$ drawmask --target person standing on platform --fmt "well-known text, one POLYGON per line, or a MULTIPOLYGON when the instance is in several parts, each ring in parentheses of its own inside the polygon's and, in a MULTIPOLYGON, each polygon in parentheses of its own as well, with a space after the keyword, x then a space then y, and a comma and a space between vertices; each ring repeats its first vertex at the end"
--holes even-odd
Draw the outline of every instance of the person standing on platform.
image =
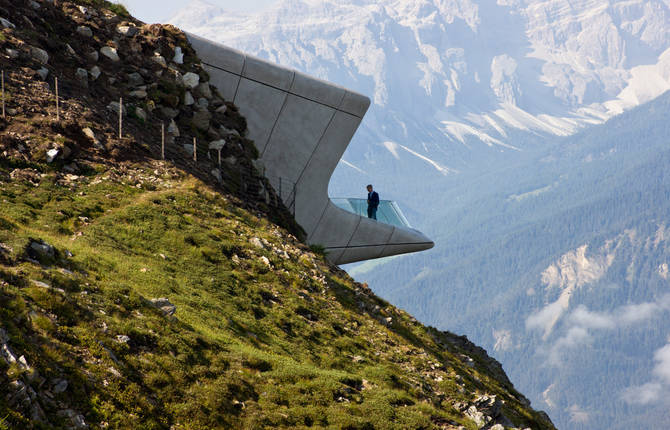
POLYGON ((368 206, 367 210, 368 218, 372 219, 377 220, 377 216, 376 215, 379 204, 379 197, 378 193, 373 190, 373 186, 370 184, 367 186, 368 196, 367 200, 368 206))

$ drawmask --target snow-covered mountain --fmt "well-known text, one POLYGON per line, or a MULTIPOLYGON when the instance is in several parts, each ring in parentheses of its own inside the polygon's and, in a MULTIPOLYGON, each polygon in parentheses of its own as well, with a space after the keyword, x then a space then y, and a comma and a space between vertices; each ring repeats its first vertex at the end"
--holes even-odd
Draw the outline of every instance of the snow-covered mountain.
POLYGON ((422 166, 440 174, 467 169, 471 162, 472 151, 462 151, 462 146, 477 148, 480 143, 495 149, 523 149, 525 140, 518 131, 544 135, 568 135, 585 125, 599 123, 627 109, 654 98, 670 88, 670 3, 666 0, 410 0, 280 0, 272 7, 256 15, 231 14, 200 0, 196 0, 170 21, 181 28, 284 65, 287 65, 367 94, 373 99, 373 106, 363 125, 358 150, 352 149, 344 159, 366 172, 377 170, 369 161, 384 150, 394 159, 417 158, 422 166))
POLYGON ((409 219, 436 241, 434 250, 355 268, 382 295, 432 325, 461 332, 493 351, 537 408, 546 408, 560 429, 667 429, 670 388, 670 313, 668 265, 670 261, 670 174, 670 130, 666 114, 670 108, 670 69, 670 0, 278 0, 273 7, 254 15, 234 15, 197 0, 171 20, 184 29, 369 95, 374 102, 331 182, 331 194, 364 194, 363 185, 372 182, 383 197, 399 200, 409 219))

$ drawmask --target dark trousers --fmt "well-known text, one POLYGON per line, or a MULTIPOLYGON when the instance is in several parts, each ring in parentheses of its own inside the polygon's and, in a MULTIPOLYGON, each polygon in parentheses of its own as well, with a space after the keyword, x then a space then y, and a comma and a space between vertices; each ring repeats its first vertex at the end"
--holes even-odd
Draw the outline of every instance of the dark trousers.
POLYGON ((368 206, 367 212, 368 214, 368 218, 372 219, 377 220, 377 216, 376 215, 377 211, 377 207, 368 206))

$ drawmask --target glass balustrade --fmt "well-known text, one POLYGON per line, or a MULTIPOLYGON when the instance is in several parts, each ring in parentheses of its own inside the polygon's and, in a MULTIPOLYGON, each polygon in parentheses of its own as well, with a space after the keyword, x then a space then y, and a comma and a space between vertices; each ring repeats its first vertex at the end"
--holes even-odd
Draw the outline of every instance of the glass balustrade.
MULTIPOLYGON (((385 200, 380 200, 377 212, 377 221, 396 226, 403 227, 411 227, 409 223, 399 208, 395 201, 385 200)), ((345 210, 364 217, 367 217, 367 199, 351 198, 331 198, 331 201, 337 206, 345 210)))

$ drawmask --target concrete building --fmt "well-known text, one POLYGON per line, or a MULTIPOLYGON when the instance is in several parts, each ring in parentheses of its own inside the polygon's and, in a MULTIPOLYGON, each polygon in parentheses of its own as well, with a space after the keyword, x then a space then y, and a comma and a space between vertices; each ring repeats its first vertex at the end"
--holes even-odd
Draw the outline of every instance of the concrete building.
POLYGON ((296 192, 289 197, 295 205, 295 218, 307 233, 307 243, 325 246, 329 260, 336 264, 341 264, 424 250, 434 247, 433 242, 420 232, 410 227, 393 202, 381 202, 379 222, 355 213, 360 204, 353 199, 335 202, 328 198, 328 183, 334 170, 357 129, 370 104, 369 98, 335 85, 251 56, 189 33, 189 39, 210 76, 212 84, 216 86, 223 97, 235 103, 247 120, 249 138, 255 142, 268 177, 276 188, 278 177, 286 187, 289 183, 296 192))

